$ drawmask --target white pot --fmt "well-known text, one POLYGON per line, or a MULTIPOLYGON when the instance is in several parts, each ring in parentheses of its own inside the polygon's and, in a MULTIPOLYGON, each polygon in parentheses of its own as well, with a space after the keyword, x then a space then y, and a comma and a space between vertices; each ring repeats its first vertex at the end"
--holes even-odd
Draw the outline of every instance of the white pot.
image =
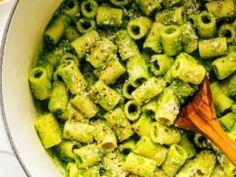
POLYGON ((1 104, 2 114, 12 146, 21 164, 28 176, 37 177, 56 177, 60 176, 58 171, 42 146, 35 131, 33 124, 36 116, 32 96, 30 93, 28 81, 28 74, 38 54, 42 41, 43 30, 44 30, 54 11, 62 1, 60 0, 16 0, 10 17, 8 22, 8 26, 3 40, 2 48, 0 53, 1 79, 0 102, 1 104))

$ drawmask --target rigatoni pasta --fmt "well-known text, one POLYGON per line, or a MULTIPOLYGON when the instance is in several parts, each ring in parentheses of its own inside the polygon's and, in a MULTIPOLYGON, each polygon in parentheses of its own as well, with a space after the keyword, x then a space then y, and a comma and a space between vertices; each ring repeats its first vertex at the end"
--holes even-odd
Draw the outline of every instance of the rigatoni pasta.
POLYGON ((236 168, 210 141, 202 135, 177 128, 175 124, 180 109, 195 94, 205 77, 209 77, 213 101, 219 122, 231 139, 236 140, 236 46, 235 32, 236 26, 234 0, 199 1, 195 0, 84 0, 64 0, 53 16, 46 28, 43 37, 43 43, 37 60, 28 77, 30 88, 39 110, 34 126, 43 146, 57 163, 63 164, 61 170, 66 177, 189 177, 202 176, 207 177, 236 176, 236 168))

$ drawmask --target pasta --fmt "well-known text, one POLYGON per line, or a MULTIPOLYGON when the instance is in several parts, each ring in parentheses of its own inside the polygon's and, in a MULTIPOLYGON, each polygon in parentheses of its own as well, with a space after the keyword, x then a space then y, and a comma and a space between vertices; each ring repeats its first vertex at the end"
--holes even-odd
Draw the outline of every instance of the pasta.
POLYGON ((230 177, 236 175, 236 168, 214 144, 203 135, 178 128, 175 123, 182 106, 195 94, 205 77, 209 78, 213 102, 219 122, 231 139, 236 140, 236 37, 235 33, 236 25, 234 0, 134 0, 64 0, 54 14, 44 31, 42 48, 36 61, 28 76, 29 86, 38 109, 34 127, 42 144, 57 165, 61 164, 60 170, 65 177, 194 177, 198 176, 209 177, 230 177))
POLYGON ((213 14, 207 12, 203 12, 197 16, 197 23, 198 35, 199 33, 200 37, 205 38, 211 38, 215 36, 216 30, 216 20, 214 16, 213 15, 213 14))
POLYGON ((140 39, 146 36, 152 24, 151 18, 150 20, 149 18, 144 16, 145 17, 140 17, 132 20, 130 21, 129 22, 127 28, 128 33, 131 37, 132 38, 136 40, 140 39))
POLYGON ((163 146, 156 144, 153 143, 149 137, 144 136, 137 142, 136 147, 134 150, 135 153, 154 160, 157 162, 157 166, 160 166, 164 161, 166 157, 167 153, 167 149, 163 146))
POLYGON ((49 113, 50 114, 45 114, 38 117, 37 121, 35 123, 35 127, 37 131, 42 142, 42 143, 46 149, 54 146, 59 144, 61 142, 62 138, 61 131, 59 127, 59 125, 54 115, 49 113))
POLYGON ((154 22, 154 24, 153 22, 150 30, 147 36, 143 45, 143 47, 144 49, 152 51, 157 53, 161 53, 162 49, 161 42, 161 38, 160 33, 163 29, 164 27, 165 26, 160 23, 154 22))
POLYGON ((162 24, 167 25, 181 25, 186 21, 186 17, 183 11, 184 11, 184 8, 182 7, 178 7, 176 8, 163 10, 162 12, 158 12, 155 17, 156 21, 162 24))
POLYGON ((180 27, 172 25, 168 26, 166 26, 161 32, 161 41, 163 48, 164 52, 169 56, 174 56, 178 54, 179 54, 182 49, 181 36, 181 32, 180 27))
POLYGON ((187 154, 183 148, 179 145, 171 145, 171 146, 168 152, 167 158, 165 160, 163 166, 162 164, 162 169, 164 173, 171 177, 172 175, 173 177, 182 165, 183 165, 187 158, 187 154))
POLYGON ((45 69, 40 67, 35 67, 31 72, 29 76, 29 80, 31 88, 31 90, 35 97, 40 100, 44 100, 48 98, 50 96, 51 92, 51 84, 48 78, 47 73, 45 69))

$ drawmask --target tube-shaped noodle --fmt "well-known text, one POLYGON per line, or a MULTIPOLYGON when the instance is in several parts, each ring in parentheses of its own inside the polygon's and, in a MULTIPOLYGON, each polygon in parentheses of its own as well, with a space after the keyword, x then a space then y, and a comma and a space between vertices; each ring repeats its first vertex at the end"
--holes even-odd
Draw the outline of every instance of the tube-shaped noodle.
POLYGON ((63 138, 72 140, 76 140, 83 143, 92 143, 94 139, 95 129, 95 127, 86 123, 82 123, 77 121, 71 120, 67 120, 65 123, 63 133, 63 138))
POLYGON ((184 24, 186 20, 186 16, 184 11, 184 7, 175 7, 177 8, 170 9, 166 9, 162 11, 157 13, 155 17, 156 21, 156 22, 160 23, 164 25, 180 25, 184 24))
POLYGON ((76 22, 76 23, 77 30, 82 34, 83 34, 95 29, 96 28, 96 24, 94 20, 93 19, 81 18, 76 22))
POLYGON ((236 53, 232 52, 228 54, 228 55, 217 59, 212 62, 213 69, 216 75, 219 80, 222 80, 226 78, 236 71, 236 53))
POLYGON ((112 130, 114 130, 119 141, 121 142, 127 139, 133 135, 133 131, 130 123, 126 117, 122 109, 120 108, 116 108, 116 109, 106 114, 104 117, 107 121, 110 128, 111 127, 112 130))
POLYGON ((218 33, 219 33, 219 37, 226 37, 227 43, 231 43, 235 42, 236 33, 235 31, 235 27, 234 29, 233 25, 229 24, 224 24, 220 26, 218 33))
POLYGON ((51 82, 49 80, 45 69, 41 67, 36 67, 32 69, 29 75, 29 81, 32 93, 33 93, 36 99, 43 100, 47 99, 50 96, 51 92, 51 82))
POLYGON ((153 55, 151 58, 150 65, 150 69, 152 73, 156 76, 163 76, 170 68, 174 61, 173 59, 164 54, 161 54, 157 55, 153 55))
POLYGON ((128 171, 141 176, 150 177, 153 173, 157 165, 157 163, 155 161, 148 158, 142 157, 144 156, 137 155, 133 153, 130 153, 127 157, 124 166, 127 171, 128 171))
POLYGON ((137 45, 132 38, 131 38, 126 30, 121 30, 116 33, 116 42, 119 48, 119 54, 122 60, 126 60, 140 54, 139 50, 137 45))
POLYGON ((182 49, 182 40, 180 27, 172 25, 166 27, 161 32, 161 41, 163 48, 164 51, 166 55, 170 56, 174 56, 180 53, 182 49))
POLYGON ((127 28, 127 30, 129 34, 131 37, 132 38, 136 40, 140 39, 146 36, 150 29, 152 24, 152 20, 150 18, 143 16, 136 18, 129 21, 127 28))
POLYGON ((76 64, 76 61, 72 60, 64 60, 57 69, 56 73, 62 78, 67 87, 70 91, 72 94, 76 94, 84 90, 85 90, 86 86, 87 86, 87 82, 85 81, 84 77, 78 68, 76 64))
POLYGON ((48 106, 50 111, 57 114, 61 114, 66 108, 68 101, 68 94, 67 89, 64 83, 60 81, 55 81, 53 84, 52 92, 49 101, 48 106))
POLYGON ((89 18, 94 18, 96 16, 98 8, 98 5, 96 1, 94 0, 86 0, 82 2, 81 5, 81 13, 82 13, 84 17, 89 18))
POLYGON ((145 136, 143 136, 137 143, 134 152, 139 155, 155 160, 157 162, 157 166, 160 166, 164 161, 166 157, 168 151, 167 148, 158 144, 153 143, 149 137, 145 136))
POLYGON ((225 37, 217 37, 219 38, 214 38, 206 40, 203 40, 199 41, 199 51, 200 57, 204 59, 207 58, 216 57, 221 56, 226 54, 227 50, 227 41, 225 37))
POLYGON ((36 131, 37 131, 41 141, 43 145, 46 149, 50 148, 61 143, 62 139, 62 134, 58 123, 56 119, 53 114, 49 113, 42 115, 40 115, 34 124, 36 131))
POLYGON ((131 95, 133 97, 137 104, 141 105, 150 100, 161 93, 164 89, 166 85, 166 82, 161 78, 151 77, 153 78, 150 78, 145 82, 133 91, 131 95))
POLYGON ((125 111, 124 111, 127 118, 128 119, 131 121, 134 121, 138 119, 141 113, 141 109, 140 105, 139 105, 133 100, 128 101, 125 105, 125 111))
POLYGON ((200 13, 197 17, 197 25, 198 35, 199 33, 200 37, 205 38, 211 38, 215 36, 216 32, 216 20, 214 16, 213 15, 213 14, 207 12, 204 12, 200 13))
POLYGON ((179 145, 174 144, 170 146, 167 156, 161 168, 165 174, 166 174, 171 177, 174 177, 177 172, 180 168, 185 162, 188 156, 186 152, 183 148, 183 147, 179 145))
POLYGON ((92 101, 85 93, 79 93, 81 94, 77 94, 71 101, 71 104, 80 111, 88 118, 92 118, 93 117, 97 114, 99 110, 98 108, 92 101))
POLYGON ((98 7, 96 19, 97 25, 102 26, 114 26, 118 27, 122 25, 123 21, 122 19, 123 17, 123 13, 122 9, 118 8, 114 8, 105 6, 102 6, 98 7))
POLYGON ((165 125, 169 126, 173 124, 176 119, 179 112, 180 107, 180 103, 178 99, 174 94, 172 90, 166 89, 158 99, 157 106, 155 112, 155 117, 156 121, 164 125, 165 125))
POLYGON ((84 146, 78 149, 75 149, 74 152, 75 154, 78 158, 78 160, 77 164, 79 167, 86 168, 93 166, 98 163, 101 159, 101 154, 100 150, 97 146, 96 144, 91 144, 84 146))
POLYGON ((83 58, 89 49, 91 49, 91 48, 94 44, 95 43, 99 40, 99 35, 97 31, 93 30, 92 30, 87 33, 79 37, 73 41, 72 40, 71 45, 75 50, 79 58, 83 58))
POLYGON ((161 53, 162 49, 161 43, 161 39, 160 32, 164 29, 164 25, 163 25, 160 23, 154 22, 152 25, 152 26, 146 38, 144 44, 143 42, 143 47, 144 49, 152 51, 156 53, 161 53))
POLYGON ((168 127, 160 124, 156 122, 154 122, 151 131, 151 138, 153 142, 158 143, 162 145, 170 145, 179 143, 181 139, 181 135, 179 130, 175 128, 171 127, 168 127))
POLYGON ((152 0, 137 0, 136 2, 141 10, 145 15, 149 16, 156 10, 160 10, 161 8, 161 3, 160 1, 152 0))
POLYGON ((228 109, 233 105, 233 100, 227 96, 224 92, 222 92, 217 82, 213 82, 210 86, 212 94, 212 97, 214 105, 218 111, 223 112, 228 109))
POLYGON ((120 102, 121 98, 120 94, 105 84, 103 81, 99 80, 91 87, 90 94, 91 98, 106 110, 109 111, 113 110, 119 102, 120 102))

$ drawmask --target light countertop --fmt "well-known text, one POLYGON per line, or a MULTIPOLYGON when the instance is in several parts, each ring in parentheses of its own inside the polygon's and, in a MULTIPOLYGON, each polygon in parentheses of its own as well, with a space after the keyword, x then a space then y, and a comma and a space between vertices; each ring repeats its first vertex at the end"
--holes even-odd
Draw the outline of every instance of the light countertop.
MULTIPOLYGON (((5 129, 4 125, 3 120, 0 113, 0 177, 26 177, 14 154, 11 148, 5 129)), ((5 27, 10 11, 12 5, 14 1, 13 0, 3 7, 2 8, 0 4, 0 45, 2 40, 3 34, 5 27)))

